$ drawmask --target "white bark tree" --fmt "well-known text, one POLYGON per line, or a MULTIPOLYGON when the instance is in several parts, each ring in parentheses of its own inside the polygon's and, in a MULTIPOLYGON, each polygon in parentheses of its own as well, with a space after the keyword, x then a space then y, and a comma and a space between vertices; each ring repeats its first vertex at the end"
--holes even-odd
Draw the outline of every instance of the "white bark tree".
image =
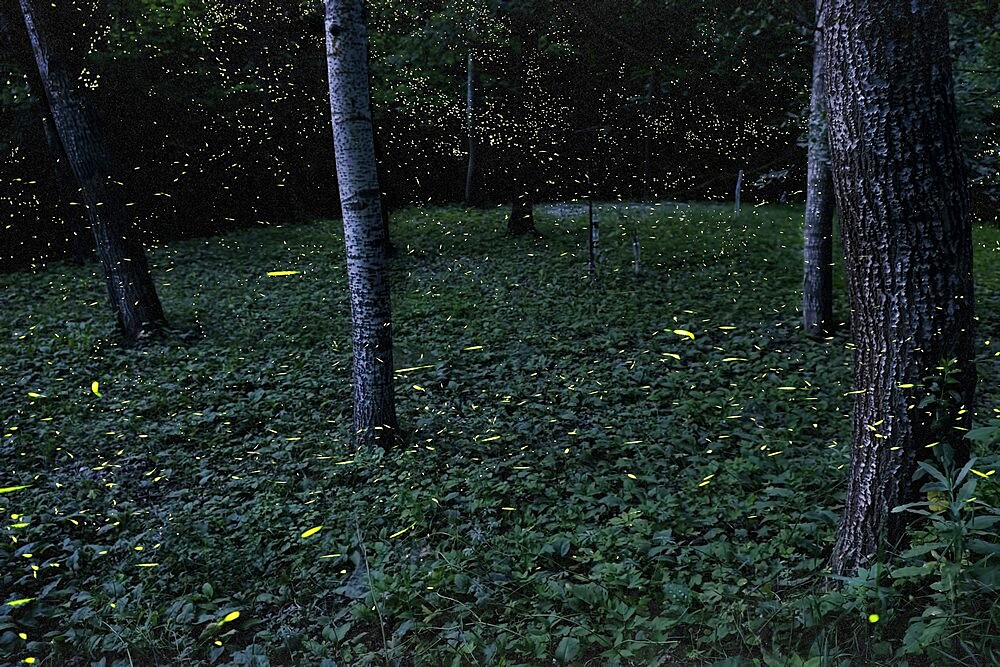
POLYGON ((354 424, 358 446, 390 446, 395 440, 398 432, 394 400, 390 297, 383 224, 370 108, 365 9, 362 0, 325 0, 325 24, 331 113, 339 190, 343 217, 353 334, 354 424))

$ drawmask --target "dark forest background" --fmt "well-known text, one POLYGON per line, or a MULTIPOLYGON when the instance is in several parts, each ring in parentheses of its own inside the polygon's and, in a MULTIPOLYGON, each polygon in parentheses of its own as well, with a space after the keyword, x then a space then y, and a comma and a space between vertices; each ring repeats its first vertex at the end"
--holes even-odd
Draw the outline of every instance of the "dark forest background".
MULTIPOLYGON (((738 171, 745 170, 744 201, 802 201, 806 162, 803 138, 809 93, 814 3, 810 0, 706 3, 615 0, 538 3, 521 0, 370 1, 372 91, 383 185, 388 207, 463 200, 468 142, 466 108, 467 58, 472 53, 476 69, 474 134, 479 150, 474 199, 483 205, 509 202, 513 161, 531 160, 541 200, 568 200, 592 194, 599 199, 717 199, 731 196, 738 171), (527 129, 531 155, 513 149, 513 125, 527 129), (528 73, 523 86, 509 80, 517 71, 528 73)), ((339 214, 331 135, 320 3, 289 0, 76 0, 59 6, 67 20, 62 35, 83 65, 83 77, 101 116, 132 218, 148 244, 246 226, 339 214)), ((73 191, 59 184, 29 81, 12 46, 0 46, 0 268, 13 269, 69 254, 83 255, 91 242, 84 209, 73 191)), ((995 221, 1000 199, 1000 37, 997 1, 953 2, 952 37, 957 92, 976 218, 995 221)))

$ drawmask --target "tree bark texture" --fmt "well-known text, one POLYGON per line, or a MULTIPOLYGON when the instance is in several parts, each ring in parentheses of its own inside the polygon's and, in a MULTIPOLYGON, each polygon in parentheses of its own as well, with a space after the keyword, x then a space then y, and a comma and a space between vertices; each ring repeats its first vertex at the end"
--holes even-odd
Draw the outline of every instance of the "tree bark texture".
POLYGON ((947 3, 943 0, 884 2, 877 0, 824 0, 822 14, 832 168, 841 222, 855 352, 855 401, 850 471, 844 507, 831 560, 833 572, 847 576, 871 561, 882 547, 896 548, 904 536, 906 518, 891 508, 918 499, 919 483, 911 481, 918 461, 931 456, 933 443, 946 443, 954 449, 955 465, 962 465, 969 455, 962 431, 970 425, 976 377, 973 359, 973 295, 971 230, 966 179, 959 144, 949 54, 947 3), (956 372, 953 398, 946 398, 933 410, 919 407, 929 390, 924 379, 936 375, 945 360, 953 360, 956 372))
MULTIPOLYGON (((807 181, 804 238, 803 321, 805 332, 811 335, 822 335, 831 332, 833 327, 833 284, 832 275, 833 253, 833 220, 835 203, 829 153, 828 123, 824 71, 823 26, 820 22, 814 34, 814 55, 808 136, 807 181)), ((817 0, 817 19, 822 0, 817 0)))
POLYGON ((354 424, 358 446, 390 446, 398 435, 394 398, 390 298, 383 224, 370 109, 365 12, 362 0, 325 0, 325 22, 330 100, 338 183, 343 215, 353 336, 354 424))
POLYGON ((152 280, 144 250, 128 218, 122 197, 112 178, 110 159, 96 114, 78 83, 77 77, 71 74, 61 35, 53 31, 51 19, 52 7, 36 0, 20 0, 20 6, 49 110, 69 166, 78 184, 89 215, 98 256, 103 266, 108 294, 120 330, 127 339, 134 340, 145 330, 163 324, 165 317, 152 280))

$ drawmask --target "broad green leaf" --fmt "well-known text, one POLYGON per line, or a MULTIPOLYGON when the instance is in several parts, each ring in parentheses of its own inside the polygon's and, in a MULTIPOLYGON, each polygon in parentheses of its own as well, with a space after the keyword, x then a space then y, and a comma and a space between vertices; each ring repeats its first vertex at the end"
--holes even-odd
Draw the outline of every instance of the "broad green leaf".
POLYGON ((575 659, 580 653, 581 648, 579 640, 573 637, 566 636, 561 639, 555 651, 555 658, 563 663, 567 663, 575 659))
POLYGON ((976 539, 968 541, 967 545, 968 549, 976 553, 986 555, 1000 555, 1000 543, 994 543, 976 539))
POLYGON ((972 429, 965 434, 965 438, 974 442, 985 444, 989 444, 1000 438, 1000 427, 996 426, 986 426, 972 429))

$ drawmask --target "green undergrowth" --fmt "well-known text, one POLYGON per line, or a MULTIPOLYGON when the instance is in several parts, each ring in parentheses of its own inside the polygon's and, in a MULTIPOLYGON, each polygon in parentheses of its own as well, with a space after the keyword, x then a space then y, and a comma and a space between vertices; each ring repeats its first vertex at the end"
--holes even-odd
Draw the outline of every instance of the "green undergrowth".
MULTIPOLYGON (((604 207, 596 275, 588 275, 585 221, 580 211, 539 214, 540 238, 506 239, 504 210, 415 209, 397 214, 393 233, 402 255, 392 262, 398 408, 407 443, 397 451, 354 452, 350 444, 350 338, 342 234, 337 222, 262 228, 155 248, 150 258, 172 328, 129 349, 116 342, 96 266, 52 265, 30 273, 4 275, 0 309, 0 414, 3 418, 0 490, 0 661, 5 664, 104 665, 756 665, 945 664, 948 651, 962 664, 988 664, 988 647, 998 636, 991 513, 999 497, 986 460, 962 478, 928 479, 956 502, 929 508, 914 549, 831 591, 827 567, 848 462, 851 360, 846 330, 815 342, 800 331, 801 209, 764 206, 735 218, 722 206, 604 207), (640 238, 640 271, 634 271, 632 235, 640 238), (966 478, 979 483, 974 502, 966 478)), ((995 349, 1000 345, 1000 234, 976 230, 981 384, 976 420, 980 455, 995 444, 998 397, 995 349)), ((846 314, 841 275, 835 312, 846 314)))

